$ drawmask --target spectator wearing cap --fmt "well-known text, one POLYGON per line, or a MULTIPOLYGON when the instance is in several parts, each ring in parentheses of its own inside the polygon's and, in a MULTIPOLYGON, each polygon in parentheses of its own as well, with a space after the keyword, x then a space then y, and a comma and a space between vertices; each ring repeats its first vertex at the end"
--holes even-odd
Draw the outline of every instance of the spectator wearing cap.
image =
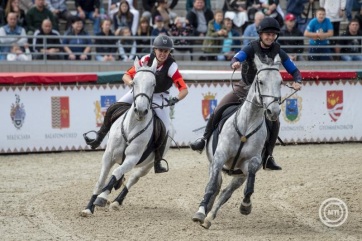
POLYGON ((338 53, 342 52, 344 54, 342 55, 341 56, 341 60, 346 61, 362 61, 361 47, 362 43, 361 39, 362 33, 359 22, 357 19, 353 19, 349 22, 348 26, 347 31, 342 34, 341 36, 346 38, 339 40, 339 44, 340 48, 337 48, 336 51, 338 53))
POLYGON ((64 51, 65 51, 67 55, 66 59, 73 60, 91 60, 91 56, 90 53, 91 49, 92 41, 88 33, 84 29, 84 24, 82 20, 79 16, 74 16, 72 19, 72 25, 64 34, 63 42, 62 43, 64 47, 64 51))
POLYGON ((254 18, 254 23, 247 26, 242 36, 243 36, 243 47, 247 46, 253 39, 254 38, 259 38, 259 34, 257 33, 257 29, 261 21, 264 19, 265 15, 260 11, 259 11, 255 13, 254 18))
POLYGON ((164 24, 162 16, 158 15, 159 16, 156 16, 154 20, 155 22, 155 26, 153 30, 152 31, 151 35, 154 36, 163 35, 161 34, 166 35, 168 35, 168 31, 167 30, 164 26, 164 24))
POLYGON ((289 55, 290 59, 294 61, 299 60, 303 60, 303 57, 299 54, 303 53, 303 47, 297 47, 299 46, 303 46, 304 44, 303 37, 303 33, 297 28, 296 23, 296 16, 291 13, 289 13, 285 16, 284 21, 284 26, 281 28, 280 37, 287 37, 290 39, 287 39, 279 38, 278 43, 283 46, 283 48, 288 55, 289 55), (297 38, 291 38, 292 37, 299 37, 297 38))

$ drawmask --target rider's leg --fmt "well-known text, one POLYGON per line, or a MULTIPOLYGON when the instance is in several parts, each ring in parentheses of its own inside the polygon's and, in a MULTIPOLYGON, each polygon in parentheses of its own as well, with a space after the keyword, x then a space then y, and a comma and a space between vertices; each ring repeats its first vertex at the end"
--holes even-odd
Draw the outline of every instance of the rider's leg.
POLYGON ((202 138, 200 138, 190 144, 190 146, 192 150, 201 152, 204 148, 207 140, 211 135, 213 131, 214 127, 213 123, 215 112, 211 114, 206 125, 206 127, 202 138))
POLYGON ((113 122, 112 117, 114 113, 118 108, 119 107, 124 104, 131 104, 133 101, 133 93, 131 88, 124 96, 123 96, 115 103, 110 106, 107 110, 104 119, 103 123, 100 129, 97 133, 97 135, 95 139, 91 139, 86 136, 86 134, 83 135, 85 140, 87 144, 91 146, 92 149, 96 149, 101 143, 106 135, 110 129, 113 122))
POLYGON ((163 157, 166 147, 168 136, 166 136, 163 141, 161 145, 155 152, 155 156, 154 167, 155 173, 161 173, 168 172, 168 169, 163 167, 162 168, 161 161, 164 160, 163 157))
POLYGON ((94 139, 92 139, 84 135, 84 138, 88 146, 89 145, 90 145, 92 149, 96 149, 101 143, 106 135, 110 129, 112 124, 112 116, 115 111, 124 103, 120 102, 116 102, 110 106, 107 110, 105 115, 103 123, 101 127, 96 133, 96 138, 94 139))
POLYGON ((280 123, 278 118, 277 120, 272 122, 273 121, 266 120, 268 128, 269 133, 269 137, 265 144, 265 152, 263 158, 263 167, 264 169, 277 170, 281 170, 282 168, 277 164, 276 163, 272 154, 278 137, 280 127, 280 123))
MULTIPOLYGON (((155 156, 154 167, 155 173, 159 173, 168 172, 168 168, 166 168, 162 167, 161 162, 163 159, 164 161, 163 157, 165 150, 168 136, 166 136, 161 145, 155 152, 155 156)), ((155 110, 156 114, 163 123, 164 124, 166 133, 168 134, 171 123, 170 116, 169 118, 170 112, 170 108, 168 107, 166 108, 156 108, 155 110)), ((160 94, 154 94, 153 98, 153 102, 157 103, 157 104, 161 105, 164 98, 168 99, 168 94, 164 93, 160 94)))
POLYGON ((217 124, 219 118, 216 118, 216 120, 214 120, 215 114, 219 117, 223 113, 217 113, 219 109, 220 109, 227 104, 240 102, 247 96, 250 86, 248 86, 242 81, 238 82, 240 83, 234 85, 234 89, 222 98, 222 99, 218 105, 215 109, 213 113, 210 117, 208 121, 202 138, 200 138, 190 144, 191 149, 195 151, 199 151, 201 153, 205 146, 207 140, 211 135, 213 131, 214 127, 214 124, 217 124))

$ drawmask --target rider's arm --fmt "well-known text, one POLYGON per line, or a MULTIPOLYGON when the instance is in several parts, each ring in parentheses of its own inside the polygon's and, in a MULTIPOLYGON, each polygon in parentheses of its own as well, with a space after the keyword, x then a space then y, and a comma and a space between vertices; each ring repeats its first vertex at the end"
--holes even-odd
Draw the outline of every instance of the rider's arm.
POLYGON ((180 100, 184 99, 187 95, 188 93, 188 89, 187 88, 185 89, 180 90, 178 96, 176 97, 180 100))
POLYGON ((173 82, 178 90, 179 90, 179 93, 177 97, 180 101, 181 100, 186 97, 186 96, 188 93, 188 88, 181 74, 178 69, 178 65, 175 63, 173 63, 170 67, 168 73, 168 75, 172 78, 173 82))
POLYGON ((302 78, 301 74, 299 70, 294 63, 289 57, 284 50, 280 50, 280 56, 282 63, 282 64, 288 73, 293 76, 294 81, 298 83, 300 83, 302 82, 302 78))
MULTIPOLYGON (((243 62, 247 59, 247 57, 252 55, 253 50, 251 46, 252 45, 248 45, 245 47, 237 53, 234 56, 231 61, 230 66, 233 70, 233 64, 236 62, 242 63, 243 62)), ((237 68, 238 68, 241 66, 239 65, 237 68)))
POLYGON ((126 85, 131 86, 133 84, 133 80, 135 73, 135 68, 134 66, 129 69, 127 71, 123 76, 122 79, 126 85))

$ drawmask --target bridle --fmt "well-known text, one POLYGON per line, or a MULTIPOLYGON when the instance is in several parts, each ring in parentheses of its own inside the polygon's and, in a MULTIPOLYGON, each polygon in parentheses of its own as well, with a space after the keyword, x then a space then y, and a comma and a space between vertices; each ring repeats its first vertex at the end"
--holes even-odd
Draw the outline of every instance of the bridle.
POLYGON ((265 110, 268 109, 269 106, 275 102, 278 102, 279 106, 281 103, 281 97, 279 96, 280 97, 275 96, 262 94, 260 90, 260 83, 258 75, 261 71, 270 70, 274 70, 279 72, 279 69, 277 68, 267 68, 259 70, 258 71, 256 74, 256 80, 254 81, 257 89, 261 105, 258 106, 265 109, 265 110), (267 105, 264 102, 263 97, 270 97, 274 99, 267 105))
MULTIPOLYGON (((145 127, 135 134, 135 135, 128 139, 125 132, 124 126, 124 122, 127 114, 124 114, 124 115, 121 126, 121 132, 124 139, 126 141, 126 145, 128 145, 135 139, 148 129, 148 128, 151 124, 153 120, 153 115, 145 127)), ((146 97, 149 103, 148 109, 149 108, 150 108, 152 103, 153 95, 153 93, 151 97, 144 93, 140 93, 136 95, 134 95, 134 84, 133 87, 133 102, 136 108, 136 103, 135 101, 137 97, 142 96, 146 97)), ((139 72, 149 72, 154 75, 156 74, 152 71, 147 69, 137 70, 136 74, 139 72)))
MULTIPOLYGON (((153 93, 151 97, 144 93, 140 93, 136 95, 134 93, 135 93, 134 90, 134 85, 131 87, 133 87, 133 102, 136 108, 136 103, 135 101, 137 97, 143 96, 147 98, 149 104, 148 105, 148 110, 151 106, 153 97, 153 93)), ((155 77, 155 73, 153 71, 146 69, 142 69, 144 70, 138 70, 136 73, 136 74, 140 72, 149 72, 153 74, 155 77)))

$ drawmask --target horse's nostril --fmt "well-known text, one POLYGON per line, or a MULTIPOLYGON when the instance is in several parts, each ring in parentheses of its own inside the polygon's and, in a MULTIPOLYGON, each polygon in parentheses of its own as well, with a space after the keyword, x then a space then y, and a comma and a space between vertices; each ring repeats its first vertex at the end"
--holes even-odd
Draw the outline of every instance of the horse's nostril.
POLYGON ((137 113, 138 111, 138 109, 136 108, 134 108, 134 112, 137 113))
POLYGON ((267 109, 266 111, 268 115, 271 115, 272 114, 271 110, 267 109))
POLYGON ((148 114, 148 110, 146 108, 145 113, 146 116, 148 114))

